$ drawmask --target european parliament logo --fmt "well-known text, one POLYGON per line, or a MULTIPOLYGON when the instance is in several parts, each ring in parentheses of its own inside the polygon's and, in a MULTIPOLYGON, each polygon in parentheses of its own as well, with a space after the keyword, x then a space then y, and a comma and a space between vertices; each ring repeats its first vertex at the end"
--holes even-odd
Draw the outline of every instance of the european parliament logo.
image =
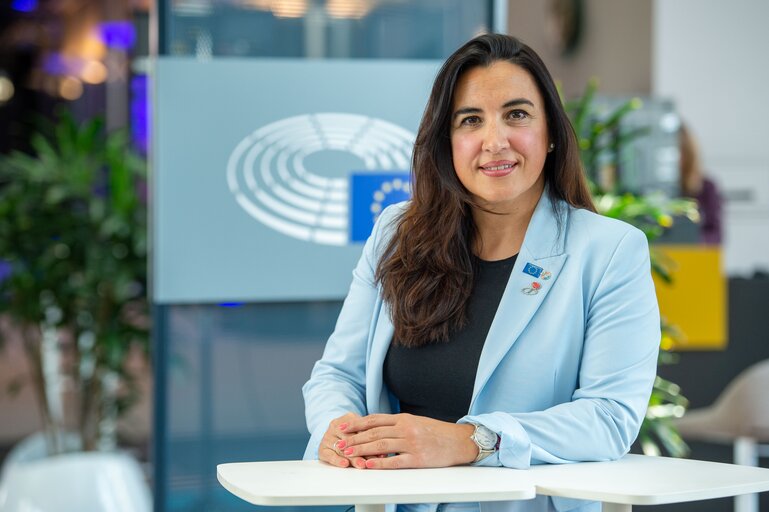
POLYGON ((238 143, 229 158, 227 166, 227 185, 235 200, 246 213, 265 226, 286 236, 317 244, 343 246, 366 240, 379 213, 388 205, 410 198, 409 168, 415 134, 389 121, 362 115, 343 113, 316 113, 282 119, 259 128, 238 143))

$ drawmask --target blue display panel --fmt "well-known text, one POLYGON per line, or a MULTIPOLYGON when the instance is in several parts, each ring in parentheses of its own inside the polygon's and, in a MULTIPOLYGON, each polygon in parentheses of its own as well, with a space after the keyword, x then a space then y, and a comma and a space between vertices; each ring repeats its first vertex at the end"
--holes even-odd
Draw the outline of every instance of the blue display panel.
POLYGON ((343 298, 350 283, 350 274, 378 211, 388 204, 409 197, 408 174, 414 135, 439 63, 402 61, 304 61, 220 59, 203 63, 193 59, 161 58, 157 64, 155 181, 154 294, 155 303, 195 303, 241 301, 320 300, 343 298))

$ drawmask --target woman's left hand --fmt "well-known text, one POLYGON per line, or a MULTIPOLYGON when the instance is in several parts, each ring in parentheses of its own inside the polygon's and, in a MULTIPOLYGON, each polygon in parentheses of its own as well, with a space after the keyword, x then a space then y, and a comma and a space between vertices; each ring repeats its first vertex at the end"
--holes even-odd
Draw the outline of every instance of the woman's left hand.
POLYGON ((472 425, 450 423, 410 414, 375 414, 350 420, 341 433, 347 435, 346 447, 343 451, 346 457, 371 457, 366 462, 366 468, 377 469, 444 467, 466 464, 472 462, 478 454, 478 448, 470 438, 474 430, 472 425))

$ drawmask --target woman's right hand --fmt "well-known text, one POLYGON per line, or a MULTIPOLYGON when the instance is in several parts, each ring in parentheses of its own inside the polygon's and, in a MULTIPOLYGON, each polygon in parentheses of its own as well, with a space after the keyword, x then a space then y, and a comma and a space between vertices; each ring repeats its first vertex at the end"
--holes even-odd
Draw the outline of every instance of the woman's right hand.
POLYGON ((331 421, 327 430, 324 435, 319 448, 318 453, 319 460, 323 461, 334 466, 343 468, 352 467, 363 469, 366 467, 366 458, 362 457, 346 457, 344 454, 346 438, 351 437, 342 432, 341 425, 361 417, 357 414, 350 412, 331 421))

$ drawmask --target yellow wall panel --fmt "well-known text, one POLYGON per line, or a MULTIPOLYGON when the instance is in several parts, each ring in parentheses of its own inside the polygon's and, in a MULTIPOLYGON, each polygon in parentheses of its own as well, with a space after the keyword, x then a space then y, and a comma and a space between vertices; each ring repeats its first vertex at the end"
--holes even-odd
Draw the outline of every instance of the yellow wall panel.
POLYGON ((723 350, 727 344, 727 281, 722 271, 720 247, 714 246, 682 245, 653 245, 652 249, 672 263, 672 284, 668 284, 655 276, 654 278, 661 314, 672 324, 678 327, 682 333, 684 339, 672 347, 676 350, 723 350))

